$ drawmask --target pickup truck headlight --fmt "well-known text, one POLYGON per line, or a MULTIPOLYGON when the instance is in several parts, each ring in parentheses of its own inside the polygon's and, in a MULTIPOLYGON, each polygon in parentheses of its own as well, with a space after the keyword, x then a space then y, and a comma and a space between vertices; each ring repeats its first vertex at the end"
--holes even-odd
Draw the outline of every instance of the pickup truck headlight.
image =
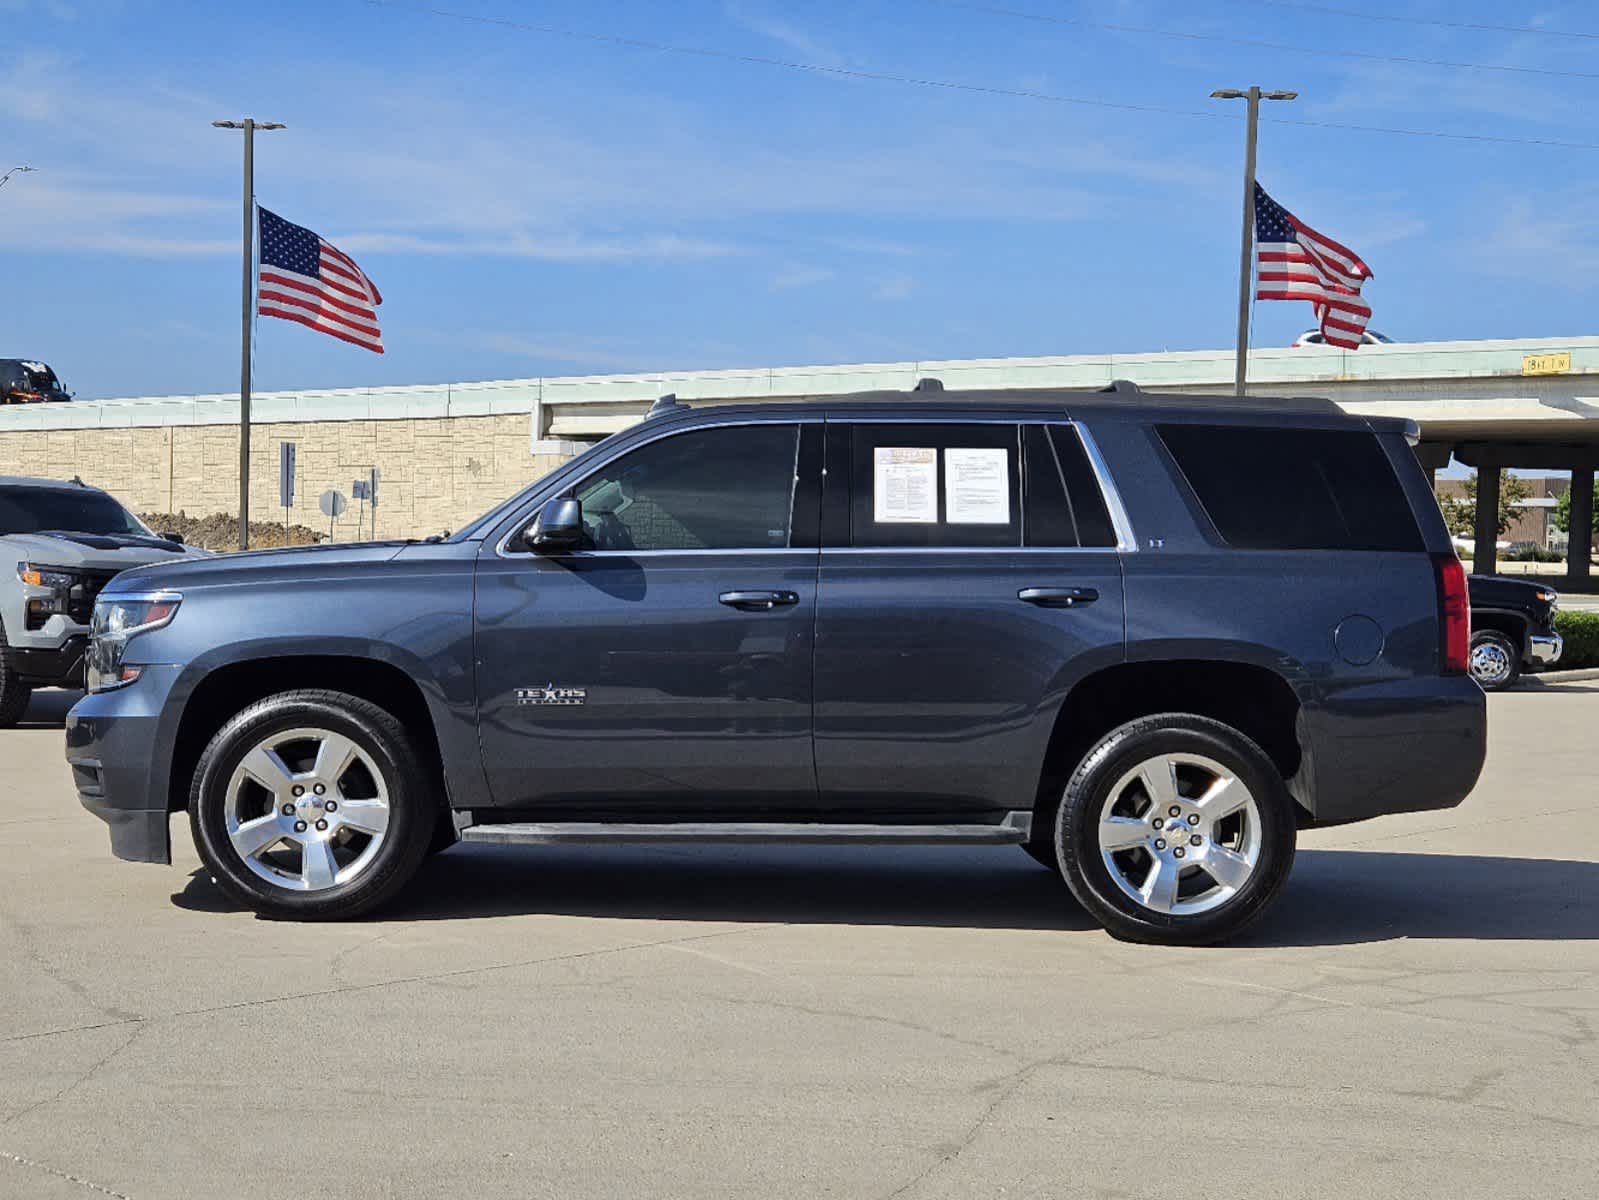
POLYGON ((85 582, 85 577, 79 572, 68 568, 20 561, 17 565, 17 576, 23 584, 33 588, 49 589, 49 596, 29 595, 26 601, 26 629, 33 630, 43 628, 53 614, 70 614, 73 591, 85 582))
POLYGON ((140 674, 140 667, 123 665, 128 642, 137 635, 163 627, 171 622, 182 599, 178 593, 164 592, 137 596, 117 596, 101 597, 96 601, 91 620, 91 639, 86 672, 86 685, 89 692, 103 692, 134 682, 140 674))

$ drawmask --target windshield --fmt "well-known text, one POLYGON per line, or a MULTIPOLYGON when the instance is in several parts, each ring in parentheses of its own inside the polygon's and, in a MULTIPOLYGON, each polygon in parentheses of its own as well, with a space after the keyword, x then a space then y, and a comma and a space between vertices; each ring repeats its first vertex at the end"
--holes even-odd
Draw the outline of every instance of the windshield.
POLYGON ((98 534, 153 536, 150 530, 108 494, 90 489, 0 486, 0 534, 34 533, 44 531, 62 531, 98 534))
POLYGON ((59 384, 51 368, 46 364, 34 362, 22 362, 21 366, 25 385, 31 390, 39 392, 50 392, 59 389, 59 384))

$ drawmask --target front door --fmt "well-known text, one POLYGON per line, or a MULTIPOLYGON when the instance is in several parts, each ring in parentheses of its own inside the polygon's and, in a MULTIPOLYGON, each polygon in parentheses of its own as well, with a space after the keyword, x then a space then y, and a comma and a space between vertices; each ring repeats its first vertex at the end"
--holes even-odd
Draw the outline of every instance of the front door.
POLYGON ((1076 429, 1065 421, 898 422, 829 420, 823 546, 817 611, 816 756, 822 803, 832 810, 927 820, 1031 808, 1054 719, 1067 689, 1090 672, 1123 660, 1124 604, 1117 532, 1076 429))
POLYGON ((811 673, 817 566, 815 498, 819 474, 819 425, 756 421, 668 433, 615 455, 570 489, 582 506, 586 544, 571 553, 545 555, 486 546, 477 575, 477 664, 481 738, 486 769, 496 804, 566 819, 646 819, 654 808, 675 816, 798 812, 816 803, 811 716, 811 673))

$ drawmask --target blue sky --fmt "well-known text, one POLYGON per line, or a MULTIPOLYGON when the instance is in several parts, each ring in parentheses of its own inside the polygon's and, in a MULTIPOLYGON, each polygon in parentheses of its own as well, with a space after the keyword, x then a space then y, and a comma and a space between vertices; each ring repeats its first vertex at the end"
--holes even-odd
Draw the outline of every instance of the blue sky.
MULTIPOLYGON (((1242 123, 902 85, 606 44, 347 0, 187 3, 174 0, 0 0, 8 67, 0 81, 0 169, 24 161, 38 168, 0 189, 0 354, 45 358, 81 396, 227 391, 237 386, 239 140, 208 122, 250 114, 290 126, 257 139, 261 203, 328 236, 360 261, 384 292, 384 358, 279 321, 261 323, 256 386, 290 388, 735 366, 1220 347, 1232 340, 1242 123)), ((1478 31, 1358 18, 1324 8, 1599 34, 1592 6, 1441 0, 1325 0, 1325 7, 1260 0, 1011 0, 968 6, 920 0, 430 1, 458 13, 785 61, 1238 116, 1242 107, 1206 99, 1215 86, 1297 87, 1301 100, 1268 107, 1273 118, 1588 142, 1599 85, 1599 38, 1478 31), (1476 70, 1333 57, 1104 28, 1095 23, 1519 69, 1476 70), (996 7, 1079 22, 1023 20, 996 7)), ((1599 272, 1599 150, 1543 148, 1266 124, 1262 127, 1261 180, 1291 211, 1360 252, 1373 267, 1374 326, 1402 340, 1588 334, 1599 272)), ((1310 324, 1308 305, 1260 304, 1256 344, 1284 344, 1310 324)))

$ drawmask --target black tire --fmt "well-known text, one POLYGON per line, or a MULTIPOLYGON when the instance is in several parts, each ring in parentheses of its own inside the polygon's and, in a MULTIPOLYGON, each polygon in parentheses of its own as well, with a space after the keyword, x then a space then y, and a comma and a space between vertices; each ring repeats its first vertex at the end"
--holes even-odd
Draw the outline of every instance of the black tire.
POLYGON ((1251 739, 1228 725, 1189 713, 1156 714, 1124 724, 1103 737, 1079 765, 1062 795, 1056 827, 1056 847, 1063 875, 1076 898, 1114 937, 1129 941, 1174 945, 1205 945, 1232 937, 1261 915, 1284 885, 1293 862, 1297 833, 1293 802, 1275 765, 1251 739), (1100 818, 1113 788, 1134 768, 1159 755, 1197 755, 1225 767, 1248 791, 1259 814, 1259 847, 1253 870, 1236 892, 1208 911, 1188 914, 1157 911, 1130 897, 1113 879, 1100 851, 1100 818))
POLYGON ((427 783, 436 776, 416 756, 406 729, 392 714, 365 699, 329 690, 298 690, 267 697, 233 716, 208 744, 196 768, 189 800, 190 822, 197 850, 219 887, 233 899, 263 915, 308 920, 347 919, 369 911, 393 897, 414 875, 434 837, 439 802, 427 783), (317 891, 296 892, 255 875, 228 838, 225 809, 229 779, 246 754, 272 735, 303 728, 325 729, 351 739, 375 763, 388 797, 388 826, 370 861, 353 878, 317 891))
POLYGON ((1470 643, 1470 673, 1483 690, 1491 692, 1505 690, 1518 680, 1522 672, 1521 650, 1508 635, 1496 630, 1482 630, 1473 634, 1470 643))
POLYGON ((11 667, 7 651, 9 644, 5 634, 4 625, 0 622, 0 727, 13 727, 21 720, 27 709, 32 695, 32 687, 20 681, 11 667))

